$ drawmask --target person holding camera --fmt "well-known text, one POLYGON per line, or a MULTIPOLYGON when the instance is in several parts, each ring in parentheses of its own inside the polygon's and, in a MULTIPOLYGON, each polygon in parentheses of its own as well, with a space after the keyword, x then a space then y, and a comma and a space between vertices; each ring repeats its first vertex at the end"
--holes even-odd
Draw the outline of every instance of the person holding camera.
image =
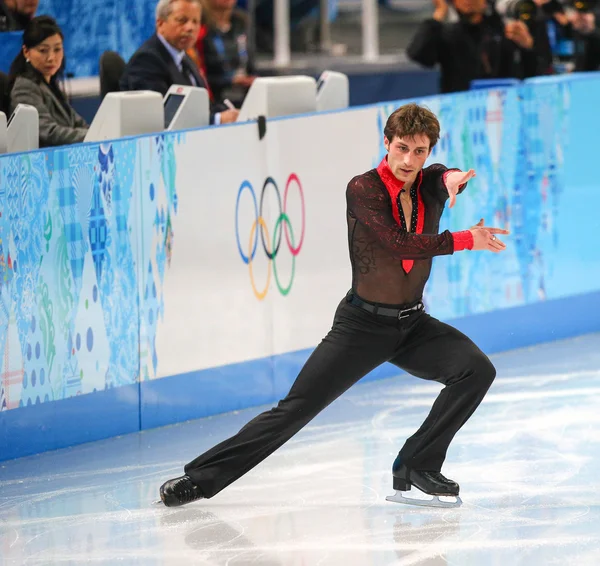
POLYGON ((468 90, 471 82, 476 79, 511 78, 521 79, 544 73, 544 62, 534 49, 534 40, 527 26, 520 20, 512 20, 505 22, 491 4, 486 0, 451 0, 458 17, 458 21, 450 23, 446 21, 449 10, 449 6, 446 0, 433 0, 434 10, 433 17, 421 23, 407 50, 410 59, 427 67, 432 67, 439 63, 441 74, 441 93, 447 93, 468 90))
POLYGON ((597 29, 596 18, 596 11, 598 8, 598 2, 594 0, 573 0, 567 9, 566 13, 568 22, 567 33, 572 38, 573 46, 573 71, 597 71, 600 67, 600 30, 597 29))
POLYGON ((509 14, 513 19, 520 20, 526 24, 534 40, 534 50, 542 62, 543 68, 543 74, 554 74, 553 62, 554 58, 552 48, 549 32, 549 22, 559 21, 563 15, 562 3, 558 0, 512 0, 513 8, 509 14))
POLYGON ((502 2, 528 2, 537 4, 546 18, 546 26, 549 31, 549 44, 554 72, 593 71, 600 69, 600 33, 596 26, 596 16, 599 5, 598 0, 566 0, 564 3, 558 0, 498 0, 502 2))

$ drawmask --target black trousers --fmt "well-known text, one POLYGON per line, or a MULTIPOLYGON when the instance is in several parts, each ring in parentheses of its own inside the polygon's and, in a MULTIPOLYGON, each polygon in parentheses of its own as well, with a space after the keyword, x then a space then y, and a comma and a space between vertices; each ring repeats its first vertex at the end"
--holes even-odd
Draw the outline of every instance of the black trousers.
POLYGON ((320 412, 375 367, 388 361, 418 378, 437 381, 445 385, 434 403, 430 413, 418 431, 408 439, 399 454, 403 463, 416 470, 440 471, 449 445, 455 435, 479 405, 495 377, 495 369, 485 354, 464 334, 421 311, 400 320, 393 317, 372 314, 344 299, 337 308, 332 328, 307 361, 287 395, 277 406, 259 415, 249 422, 234 436, 220 443, 185 466, 185 472, 200 489, 206 498, 212 497, 265 459, 299 431, 320 412))

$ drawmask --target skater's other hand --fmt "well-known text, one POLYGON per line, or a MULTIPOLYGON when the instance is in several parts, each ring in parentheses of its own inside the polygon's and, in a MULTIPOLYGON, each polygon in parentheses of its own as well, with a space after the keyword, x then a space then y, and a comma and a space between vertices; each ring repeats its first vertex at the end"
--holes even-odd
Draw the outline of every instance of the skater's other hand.
POLYGON ((504 229, 492 227, 485 227, 483 218, 476 225, 470 228, 474 242, 472 250, 488 250, 496 253, 506 250, 506 245, 501 240, 496 237, 496 234, 509 234, 510 232, 504 229))
POLYGON ((461 187, 465 184, 472 178, 476 176, 475 170, 471 169, 467 172, 457 171, 453 171, 447 174, 444 181, 450 199, 449 208, 453 207, 455 203, 457 195, 461 187))

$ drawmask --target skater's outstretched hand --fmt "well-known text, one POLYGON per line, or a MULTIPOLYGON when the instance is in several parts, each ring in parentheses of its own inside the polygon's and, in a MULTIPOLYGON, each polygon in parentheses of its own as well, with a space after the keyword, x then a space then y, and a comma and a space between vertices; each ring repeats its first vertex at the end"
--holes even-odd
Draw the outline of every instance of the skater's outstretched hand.
POLYGON ((475 170, 471 169, 467 172, 457 171, 453 171, 447 174, 445 181, 445 185, 448 192, 450 201, 449 204, 449 209, 454 206, 458 192, 462 185, 466 184, 470 179, 476 176, 475 170))
POLYGON ((506 250, 506 245, 501 240, 496 237, 496 234, 510 234, 508 230, 497 228, 484 226, 484 221, 482 218, 476 225, 470 228, 474 242, 472 250, 488 250, 496 253, 506 250))

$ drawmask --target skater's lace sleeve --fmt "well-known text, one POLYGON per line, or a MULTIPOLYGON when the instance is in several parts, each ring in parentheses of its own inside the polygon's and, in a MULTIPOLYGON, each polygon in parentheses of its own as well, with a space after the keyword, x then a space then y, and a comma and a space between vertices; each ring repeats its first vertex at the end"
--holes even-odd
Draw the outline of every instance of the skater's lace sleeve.
POLYGON ((389 202, 389 197, 373 178, 367 174, 356 177, 349 182, 346 193, 349 220, 350 239, 365 238, 376 240, 389 254, 398 259, 410 259, 415 260, 431 258, 435 256, 452 254, 454 250, 454 244, 452 235, 448 230, 438 235, 406 233, 394 220, 389 202))
MULTIPOLYGON (((423 170, 423 181, 422 186, 427 187, 431 187, 437 197, 441 202, 445 202, 449 197, 445 182, 448 175, 449 174, 455 171, 462 171, 457 168, 448 168, 442 164, 437 163, 429 166, 423 170)), ((459 187, 458 194, 461 194, 465 189, 468 183, 466 183, 459 187)))

